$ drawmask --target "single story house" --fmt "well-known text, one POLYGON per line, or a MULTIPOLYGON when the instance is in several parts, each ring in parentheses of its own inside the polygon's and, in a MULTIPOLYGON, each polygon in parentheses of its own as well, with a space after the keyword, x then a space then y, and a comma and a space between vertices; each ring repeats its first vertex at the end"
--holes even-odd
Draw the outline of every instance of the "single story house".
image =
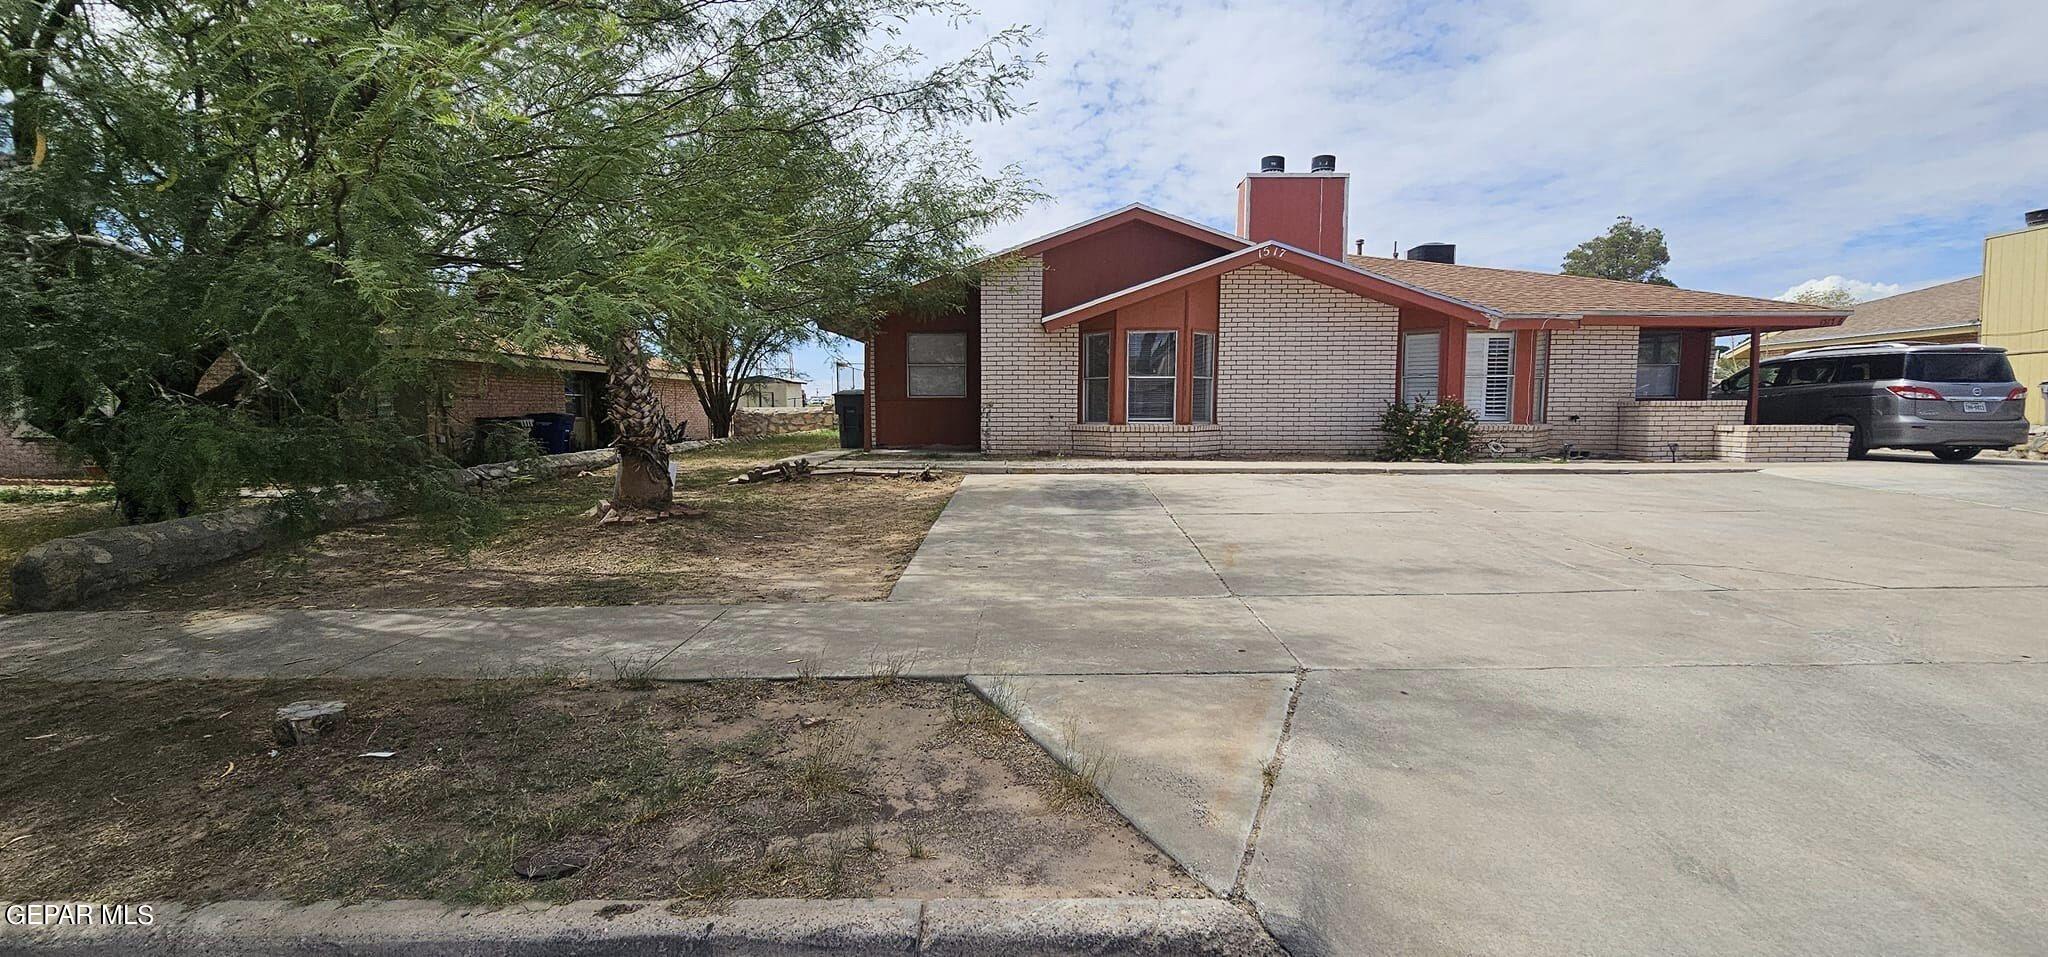
MULTIPOLYGON (((458 460, 465 460, 479 419, 520 417, 543 413, 564 413, 574 417, 571 446, 576 450, 599 448, 611 443, 614 431, 605 414, 606 367, 601 360, 583 350, 568 347, 529 351, 505 344, 497 349, 441 356, 442 378, 433 391, 419 390, 393 397, 398 412, 423 425, 427 438, 440 450, 458 460)), ((91 471, 53 437, 10 416, 0 415, 0 479, 67 479, 87 477, 91 471)), ((652 363, 651 380, 672 423, 688 438, 706 438, 712 430, 689 373, 656 360, 652 363)))
MULTIPOLYGON (((575 417, 572 446, 577 450, 607 447, 615 435, 606 414, 606 366, 600 358, 582 349, 562 347, 528 351, 506 345, 493 354, 449 356, 444 367, 444 385, 439 394, 416 399, 425 405, 408 411, 424 415, 429 437, 444 451, 459 458, 479 419, 525 416, 540 413, 565 413, 575 417)), ((657 359, 650 361, 650 379, 671 422, 689 439, 710 436, 710 422, 697 396, 690 373, 657 359)))
POLYGON ((739 403, 739 408, 787 408, 805 406, 807 401, 804 380, 778 375, 758 374, 745 377, 741 380, 742 390, 739 403))
POLYGON ((890 315, 870 330, 834 329, 865 341, 866 446, 1151 457, 1359 454, 1378 447, 1380 414, 1393 401, 1461 400, 1477 413, 1486 439, 1506 453, 1551 454, 1561 451, 1646 458, 1838 458, 1846 454, 1846 437, 1832 427, 1755 426, 1748 402, 1708 399, 1715 336, 1836 326, 1847 313, 1800 304, 1634 283, 1460 265, 1444 243, 1414 247, 1406 260, 1346 254, 1348 176, 1325 154, 1305 173, 1287 173, 1282 157, 1269 157, 1238 185, 1236 232, 1230 234, 1140 204, 1125 207, 1000 252, 986 260, 963 308, 942 316, 890 315))
MULTIPOLYGON (((1762 354, 1767 360, 1806 348, 1853 345, 1905 340, 1933 343, 1974 343, 1979 341, 1984 277, 1980 275, 1858 304, 1840 326, 1789 330, 1768 334, 1762 341, 1762 354)), ((1724 354, 1726 358, 1746 360, 1749 345, 1744 341, 1724 354)))

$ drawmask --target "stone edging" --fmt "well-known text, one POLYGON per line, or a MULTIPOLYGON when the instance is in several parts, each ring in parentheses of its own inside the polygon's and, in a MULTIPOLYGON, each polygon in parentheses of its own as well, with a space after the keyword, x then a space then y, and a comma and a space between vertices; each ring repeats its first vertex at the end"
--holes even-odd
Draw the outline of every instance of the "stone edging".
POLYGON ((781 955, 836 952, 846 954, 1011 955, 1026 957, 1078 954, 1185 955, 1189 957, 1282 957, 1284 952, 1249 913, 1222 899, 1083 899, 1040 900, 937 899, 743 900, 678 915, 663 901, 586 901, 557 906, 525 905, 495 910, 465 910, 430 901, 298 905, 279 901, 236 901, 194 906, 155 904, 152 924, 26 927, 11 919, 0 923, 0 956, 123 953, 237 955, 372 953, 385 957, 452 954, 569 953, 580 955, 781 955))
MULTIPOLYGON (((21 555, 10 572, 17 611, 56 611, 113 590, 154 581, 233 558, 282 540, 290 533, 283 516, 260 502, 156 523, 95 530, 42 543, 21 555)), ((609 466, 617 460, 616 450, 602 449, 457 469, 444 473, 456 486, 469 487, 529 475, 556 477, 568 472, 609 466)), ((398 510, 395 504, 367 491, 343 492, 323 513, 318 526, 325 530, 388 517, 398 510)), ((725 441, 714 439, 671 444, 670 451, 685 451, 725 441)))

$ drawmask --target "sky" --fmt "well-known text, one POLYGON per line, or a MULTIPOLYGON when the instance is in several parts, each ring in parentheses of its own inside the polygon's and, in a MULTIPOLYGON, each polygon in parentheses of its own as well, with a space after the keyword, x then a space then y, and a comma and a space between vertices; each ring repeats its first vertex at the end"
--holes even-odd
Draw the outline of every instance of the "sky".
MULTIPOLYGON (((1286 155, 1290 170, 1306 170, 1310 155, 1333 152, 1350 179, 1350 233, 1376 255, 1430 241, 1457 243, 1460 263, 1556 272, 1563 253, 1624 215, 1663 231, 1673 259, 1666 273, 1684 287, 1777 298, 1812 285, 1840 285, 1865 300, 1978 274, 1984 236, 2020 228, 2024 210, 2048 207, 2048 69, 2039 62, 2048 9, 2040 0, 1812 2, 1530 0, 1526 2, 1006 2, 979 0, 979 14, 955 22, 913 21, 901 39, 936 57, 949 56, 1008 24, 1031 25, 1043 65, 1019 96, 1033 105, 1027 115, 969 131, 985 170, 1014 166, 1050 199, 986 235, 983 245, 996 250, 1135 201, 1232 230, 1236 182, 1268 152, 1286 155)), ((795 357, 814 394, 831 391, 830 347, 804 346, 795 357)), ((858 363, 858 346, 841 343, 840 354, 858 363)))

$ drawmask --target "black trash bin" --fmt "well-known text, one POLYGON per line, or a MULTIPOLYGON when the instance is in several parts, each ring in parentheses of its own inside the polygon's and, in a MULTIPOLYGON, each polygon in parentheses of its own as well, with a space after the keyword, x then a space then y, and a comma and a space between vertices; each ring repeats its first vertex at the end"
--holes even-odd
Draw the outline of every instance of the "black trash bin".
POLYGON ((835 409, 838 419, 839 437, 842 449, 861 449, 864 445, 865 407, 865 393, 861 390, 847 390, 834 393, 835 409))
POLYGON ((575 416, 565 413, 536 413, 529 416, 532 420, 531 435, 543 454, 561 454, 573 451, 575 416))

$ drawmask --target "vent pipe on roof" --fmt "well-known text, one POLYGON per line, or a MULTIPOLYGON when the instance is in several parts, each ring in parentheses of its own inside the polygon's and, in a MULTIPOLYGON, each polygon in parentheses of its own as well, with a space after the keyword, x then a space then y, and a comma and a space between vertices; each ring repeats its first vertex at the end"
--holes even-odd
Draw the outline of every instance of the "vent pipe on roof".
POLYGON ((2031 228, 2043 226, 2048 226, 2048 208, 2027 211, 2024 216, 2026 227, 2031 228))
POLYGON ((1285 156, 1277 154, 1262 156, 1260 171, 1266 173, 1285 172, 1285 156))
POLYGON ((1311 161, 1311 172, 1335 172, 1336 156, 1332 154, 1320 154, 1313 157, 1311 161))
POLYGON ((1455 244, 1441 243, 1425 243, 1411 246, 1407 255, 1408 260, 1448 264, 1455 264, 1455 244))

